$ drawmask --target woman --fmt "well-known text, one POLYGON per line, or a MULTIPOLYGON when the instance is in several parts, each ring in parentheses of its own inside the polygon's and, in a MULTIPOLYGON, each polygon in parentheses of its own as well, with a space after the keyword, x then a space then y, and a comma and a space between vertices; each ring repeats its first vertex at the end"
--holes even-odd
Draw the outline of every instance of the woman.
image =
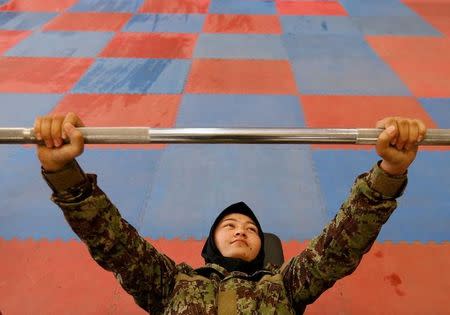
POLYGON ((384 128, 378 139, 376 150, 382 159, 367 173, 358 176, 348 197, 333 220, 325 227, 321 234, 312 240, 307 248, 282 266, 264 265, 263 232, 257 218, 249 207, 242 202, 232 205, 221 212, 213 224, 202 252, 205 262, 203 267, 195 269, 184 263, 178 265, 143 239, 132 226, 121 217, 119 212, 97 185, 95 175, 86 175, 74 159, 83 152, 84 142, 81 133, 76 128, 84 125, 74 113, 64 116, 49 116, 36 118, 34 128, 37 138, 44 141, 45 145, 39 145, 37 151, 42 167, 42 174, 53 191, 52 199, 62 210, 73 230, 87 246, 94 260, 106 270, 112 271, 125 290, 134 297, 137 304, 153 314, 299 314, 339 279, 353 272, 363 256, 371 247, 383 225, 397 206, 395 199, 401 195, 406 185, 406 175, 408 167, 415 159, 419 143, 426 135, 426 126, 418 120, 394 117, 386 118, 377 124, 377 128, 384 128))

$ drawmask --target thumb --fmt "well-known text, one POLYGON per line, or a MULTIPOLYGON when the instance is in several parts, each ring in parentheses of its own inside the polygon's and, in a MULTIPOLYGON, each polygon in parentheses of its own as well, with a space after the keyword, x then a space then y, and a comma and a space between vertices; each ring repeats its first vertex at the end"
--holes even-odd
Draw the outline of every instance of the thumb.
POLYGON ((379 149, 385 149, 389 147, 391 142, 396 137, 397 131, 395 126, 394 125, 390 125, 389 127, 382 131, 378 137, 377 145, 379 149))
POLYGON ((65 123, 63 127, 64 131, 69 139, 70 141, 70 146, 73 151, 73 154, 77 156, 81 154, 83 152, 84 148, 84 139, 82 133, 78 130, 70 123, 65 123))

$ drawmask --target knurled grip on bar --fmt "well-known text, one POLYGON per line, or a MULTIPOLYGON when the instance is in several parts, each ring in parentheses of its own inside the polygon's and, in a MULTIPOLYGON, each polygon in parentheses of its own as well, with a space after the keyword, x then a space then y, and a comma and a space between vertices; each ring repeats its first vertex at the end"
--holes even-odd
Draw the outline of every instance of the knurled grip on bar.
MULTIPOLYGON (((79 129, 82 133, 87 144, 128 144, 173 143, 249 143, 265 143, 318 144, 322 143, 335 144, 375 144, 382 129, 365 128, 355 129, 324 129, 302 128, 159 128, 137 127, 84 127, 79 129)), ((32 128, 0 128, 0 144, 31 144, 38 143, 32 128)), ((419 145, 450 145, 450 129, 428 129, 425 138, 419 145)))

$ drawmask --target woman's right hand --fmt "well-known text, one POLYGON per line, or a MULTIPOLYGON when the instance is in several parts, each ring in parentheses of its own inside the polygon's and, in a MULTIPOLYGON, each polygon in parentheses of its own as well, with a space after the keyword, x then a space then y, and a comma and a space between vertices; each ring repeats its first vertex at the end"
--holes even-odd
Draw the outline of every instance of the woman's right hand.
POLYGON ((75 113, 69 113, 65 116, 47 116, 37 117, 34 124, 34 131, 35 135, 38 140, 43 140, 44 144, 37 144, 37 154, 42 166, 46 171, 53 172, 61 170, 78 156, 82 154, 84 150, 84 139, 82 133, 75 128, 85 126, 80 118, 75 113))

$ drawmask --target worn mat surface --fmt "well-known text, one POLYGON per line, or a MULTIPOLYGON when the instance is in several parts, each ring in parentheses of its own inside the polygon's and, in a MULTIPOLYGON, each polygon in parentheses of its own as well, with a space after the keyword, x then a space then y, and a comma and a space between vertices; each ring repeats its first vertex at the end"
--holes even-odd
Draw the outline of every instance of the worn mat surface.
MULTIPOLYGON (((450 0, 353 0, 331 1, 210 0, 0 0, 0 127, 31 127, 36 115, 76 111, 89 126, 206 127, 374 127, 376 121, 388 115, 419 117, 431 128, 450 128, 450 0)), ((216 214, 230 204, 242 200, 252 206, 264 229, 281 237, 287 259, 298 253, 336 213, 357 175, 368 170, 378 159, 372 147, 325 145, 157 145, 90 146, 79 160, 85 171, 99 174, 99 182, 127 220, 160 249, 178 261, 201 266, 200 247, 216 214)), ((144 314, 108 273, 97 266, 64 219, 59 209, 49 201, 50 191, 42 179, 33 146, 0 146, 0 314, 144 314)), ((450 148, 430 147, 421 151, 409 174, 409 186, 398 207, 382 231, 373 249, 366 256, 355 273, 339 282, 307 310, 307 314, 450 314, 448 299, 450 285, 450 148)))

